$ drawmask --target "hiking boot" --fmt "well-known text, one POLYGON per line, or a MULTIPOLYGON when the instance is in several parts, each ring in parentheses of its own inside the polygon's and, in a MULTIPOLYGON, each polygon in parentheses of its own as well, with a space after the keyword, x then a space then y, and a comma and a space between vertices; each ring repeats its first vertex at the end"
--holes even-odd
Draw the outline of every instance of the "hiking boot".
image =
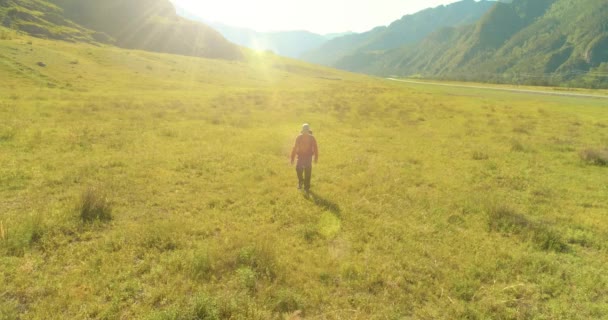
POLYGON ((302 185, 301 181, 298 185, 298 190, 301 190, 302 188, 303 183, 302 185))

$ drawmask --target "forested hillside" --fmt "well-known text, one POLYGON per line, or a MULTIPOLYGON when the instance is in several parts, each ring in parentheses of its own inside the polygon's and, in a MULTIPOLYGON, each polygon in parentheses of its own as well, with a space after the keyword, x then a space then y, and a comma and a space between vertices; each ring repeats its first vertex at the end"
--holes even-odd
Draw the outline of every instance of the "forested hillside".
POLYGON ((95 1, 65 0, 1 0, 0 5, 0 18, 4 26, 39 37, 72 41, 111 43, 126 48, 213 58, 238 59, 242 56, 239 47, 227 41, 217 32, 204 24, 178 17, 173 6, 168 0, 141 0, 123 1, 117 0, 95 1))
POLYGON ((336 64, 339 68, 382 75, 421 76, 448 79, 550 85, 567 84, 590 87, 604 87, 608 85, 608 2, 593 0, 517 0, 510 4, 499 3, 474 25, 443 29, 431 35, 419 44, 382 52, 369 52, 352 55, 336 64))
POLYGON ((473 0, 464 0, 445 6, 441 6, 424 10, 415 14, 407 15, 385 27, 378 27, 364 33, 348 35, 331 40, 320 47, 303 55, 305 60, 326 65, 339 65, 341 60, 346 57, 357 54, 363 54, 397 48, 401 46, 418 42, 431 33, 443 27, 464 25, 475 22, 495 4, 495 2, 485 0, 477 2, 473 0))

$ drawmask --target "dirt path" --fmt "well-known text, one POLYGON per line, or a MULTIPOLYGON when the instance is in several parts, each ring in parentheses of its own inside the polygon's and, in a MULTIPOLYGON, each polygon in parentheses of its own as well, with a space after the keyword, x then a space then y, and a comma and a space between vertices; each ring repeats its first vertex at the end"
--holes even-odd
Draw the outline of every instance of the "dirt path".
POLYGON ((587 98, 608 99, 608 95, 597 95, 577 93, 558 92, 526 89, 504 88, 487 86, 467 85, 451 84, 447 83, 429 82, 418 81, 401 79, 391 78, 386 78, 389 80, 408 83, 440 86, 465 88, 480 89, 489 90, 504 91, 518 93, 536 94, 545 95, 575 97, 587 98))

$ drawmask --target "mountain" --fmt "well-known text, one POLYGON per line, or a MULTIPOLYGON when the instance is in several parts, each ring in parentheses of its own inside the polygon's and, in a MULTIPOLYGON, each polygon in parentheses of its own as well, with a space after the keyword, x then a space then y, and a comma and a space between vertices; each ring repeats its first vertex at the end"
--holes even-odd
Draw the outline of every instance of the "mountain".
POLYGON ((217 30, 230 41, 249 48, 257 50, 269 50, 286 57, 299 58, 303 53, 318 47, 327 41, 328 37, 310 32, 306 31, 261 32, 258 32, 250 29, 234 27, 218 23, 209 23, 213 28, 217 30))
POLYGON ((95 1, 91 0, 0 0, 0 20, 4 26, 24 32, 34 36, 71 41, 110 43, 125 48, 212 58, 232 59, 240 59, 242 55, 240 48, 224 39, 219 33, 208 26, 178 16, 172 4, 167 0, 132 0, 128 1, 114 0, 95 1))
POLYGON ((207 24, 219 32, 228 40, 239 45, 256 50, 268 50, 280 55, 297 59, 301 57, 303 53, 317 48, 327 41, 342 36, 352 34, 352 32, 335 33, 322 35, 306 31, 299 31, 259 32, 252 29, 232 26, 217 22, 213 22, 197 15, 179 5, 179 2, 174 1, 174 5, 179 16, 207 24))
POLYGON ((86 42, 90 43, 97 42, 108 43, 113 42, 111 38, 105 34, 85 28, 65 18, 61 9, 55 5, 46 1, 32 0, 0 0, 0 25, 11 29, 20 31, 37 37, 76 42, 86 42))
POLYGON ((424 10, 415 14, 407 15, 392 23, 387 27, 381 26, 364 33, 348 35, 329 41, 318 48, 303 55, 304 59, 310 62, 333 66, 340 64, 340 60, 351 55, 363 54, 380 50, 387 50, 397 48, 404 45, 415 43, 422 40, 428 35, 444 27, 465 25, 476 21, 488 11, 496 3, 492 1, 484 1, 465 0, 445 6, 441 6, 424 10))
POLYGON ((324 35, 314 33, 302 30, 271 32, 259 32, 252 29, 236 27, 216 22, 209 22, 204 19, 192 14, 185 10, 178 8, 178 14, 184 17, 203 22, 208 24, 223 35, 228 40, 239 45, 256 50, 268 50, 280 55, 293 58, 301 58, 302 54, 317 48, 329 40, 346 35, 352 34, 353 32, 335 33, 324 35))
POLYGON ((345 32, 333 33, 325 34, 324 37, 327 40, 333 40, 333 39, 345 36, 347 36, 355 34, 355 32, 349 31, 345 32))
POLYGON ((468 26, 445 28, 429 36, 419 44, 402 47, 384 52, 366 52, 353 54, 335 65, 343 69, 380 75, 414 75, 450 79, 533 84, 556 85, 567 83, 582 86, 608 86, 608 7, 608 2, 593 0, 515 0, 510 3, 499 3, 476 23, 468 26))

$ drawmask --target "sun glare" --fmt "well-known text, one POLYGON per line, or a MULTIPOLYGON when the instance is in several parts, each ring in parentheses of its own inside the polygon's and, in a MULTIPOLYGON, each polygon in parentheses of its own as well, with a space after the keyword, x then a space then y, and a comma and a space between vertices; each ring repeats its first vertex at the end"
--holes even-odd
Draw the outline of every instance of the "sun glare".
POLYGON ((260 0, 256 1, 234 0, 212 1, 189 0, 171 0, 178 6, 201 18, 211 22, 219 22, 230 26, 251 28, 257 31, 272 31, 305 30, 322 34, 347 31, 362 32, 367 31, 375 27, 389 24, 407 14, 413 13, 426 8, 451 3, 457 0, 391 0, 363 1, 337 0, 328 1, 322 0, 311 0, 304 2, 298 2, 275 0, 260 0))
POLYGON ((208 2, 202 2, 194 0, 175 0, 176 4, 186 10, 200 17, 213 22, 219 22, 235 26, 243 27, 268 28, 277 20, 275 15, 277 11, 262 9, 266 6, 259 5, 255 2, 247 1, 234 1, 208 2))

